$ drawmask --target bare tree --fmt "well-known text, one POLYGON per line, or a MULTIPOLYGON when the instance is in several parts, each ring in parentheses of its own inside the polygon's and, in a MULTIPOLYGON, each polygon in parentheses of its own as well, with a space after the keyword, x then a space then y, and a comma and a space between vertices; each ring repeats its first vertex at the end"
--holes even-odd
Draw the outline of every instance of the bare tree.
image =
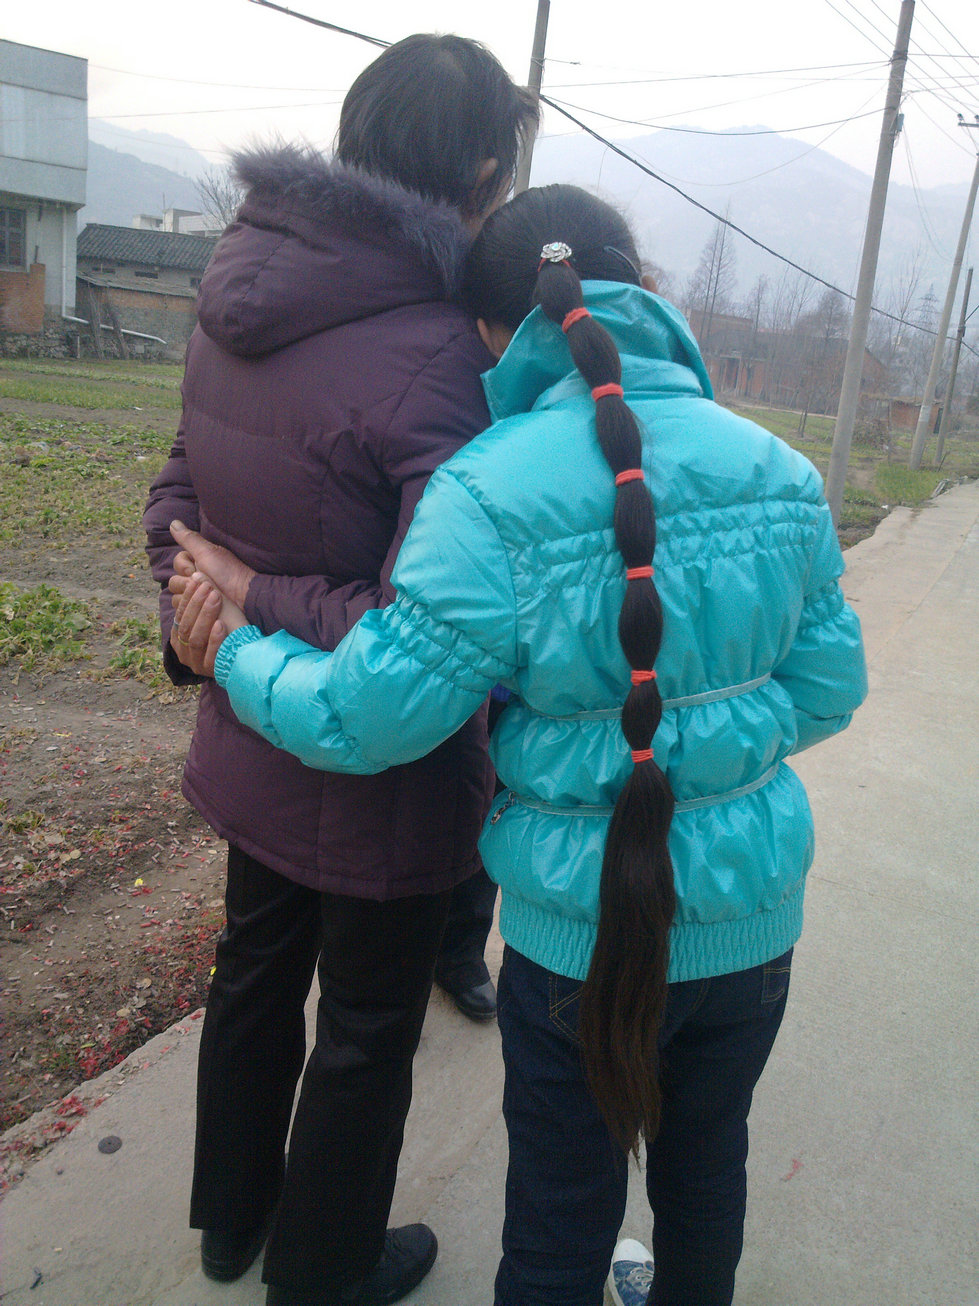
POLYGON ((797 359, 795 331, 800 318, 804 315, 813 295, 814 283, 808 276, 800 271, 785 268, 766 299, 765 325, 768 345, 767 364, 767 379, 764 398, 769 402, 794 407, 797 403, 801 387, 801 377, 797 359))
POLYGON ((729 311, 733 303, 737 279, 735 250, 732 237, 726 222, 718 219, 711 236, 703 247, 698 264, 689 280, 685 297, 685 312, 694 317, 702 351, 708 351, 712 323, 715 316, 729 311))
POLYGON ((676 303, 679 295, 679 288, 674 276, 656 262, 648 259, 642 259, 642 273, 651 275, 656 283, 656 290, 658 294, 672 303, 676 303))
POLYGON ((245 193, 230 168, 214 168, 209 169, 197 179, 196 186, 202 213, 223 228, 235 221, 245 193))
POLYGON ((908 392, 909 378, 909 352, 914 350, 914 339, 920 334, 913 325, 913 309, 920 290, 924 252, 919 245, 904 261, 897 275, 879 297, 879 304, 890 316, 872 315, 867 345, 887 370, 887 385, 893 396, 908 392))

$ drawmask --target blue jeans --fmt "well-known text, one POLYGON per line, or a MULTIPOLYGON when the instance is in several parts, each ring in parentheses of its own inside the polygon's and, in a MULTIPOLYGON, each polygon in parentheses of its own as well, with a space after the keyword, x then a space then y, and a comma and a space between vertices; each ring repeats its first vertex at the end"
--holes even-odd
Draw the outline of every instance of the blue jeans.
MULTIPOLYGON (((579 982, 551 973, 507 947, 499 984, 499 1017, 506 1073, 503 1108, 509 1139, 503 1254, 496 1281, 495 1306, 599 1306, 626 1204, 628 1159, 610 1136, 584 1078, 577 1035, 579 982)), ((785 1009, 792 950, 778 959, 747 971, 671 985, 659 1040, 662 1111, 660 1132, 647 1150, 646 1183, 653 1216, 654 1281, 648 1306, 730 1306, 742 1246, 746 1196, 747 1121, 753 1090, 771 1051, 785 1009)))

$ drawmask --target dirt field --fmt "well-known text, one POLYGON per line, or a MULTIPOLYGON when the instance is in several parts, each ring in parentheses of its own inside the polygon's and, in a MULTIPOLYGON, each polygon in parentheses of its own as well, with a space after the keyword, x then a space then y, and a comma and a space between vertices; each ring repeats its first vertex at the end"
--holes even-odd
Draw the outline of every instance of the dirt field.
MULTIPOLYGON (((0 1192, 5 1171, 14 1176, 84 1109, 71 1092, 203 1002, 222 916, 224 849, 180 795, 180 772, 195 713, 196 690, 174 691, 160 671, 155 587, 146 568, 140 516, 148 485, 166 458, 179 416, 179 368, 164 365, 18 362, 0 361, 0 1016, 0 1130, 57 1103, 35 1130, 0 1142, 0 1192)), ((848 543, 868 533, 887 511, 875 469, 883 454, 854 449, 853 488, 840 535, 848 543)), ((819 463, 828 455, 826 418, 813 418, 799 446, 819 463)), ((973 441, 955 467, 979 474, 979 446, 973 441)), ((770 415, 772 428, 792 440, 793 415, 770 415)), ((915 493, 929 493, 939 478, 923 474, 915 493)))
MULTIPOLYGON (((223 850, 180 794, 180 772, 196 709, 196 690, 174 691, 157 670, 155 588, 146 568, 138 521, 147 486, 164 459, 177 424, 178 372, 171 368, 137 377, 128 408, 78 407, 77 400, 99 403, 106 383, 75 377, 72 405, 0 396, 0 547, 0 925, 0 1129, 16 1123, 107 1068, 203 1001, 222 917, 223 850), (24 615, 16 602, 17 590, 49 598, 24 615), (77 605, 59 620, 58 600, 77 605)), ((13 1169, 47 1143, 51 1126, 0 1159, 13 1169)), ((22 385, 22 374, 0 363, 0 380, 22 385)), ((70 1098, 54 1134, 71 1126, 70 1098)))

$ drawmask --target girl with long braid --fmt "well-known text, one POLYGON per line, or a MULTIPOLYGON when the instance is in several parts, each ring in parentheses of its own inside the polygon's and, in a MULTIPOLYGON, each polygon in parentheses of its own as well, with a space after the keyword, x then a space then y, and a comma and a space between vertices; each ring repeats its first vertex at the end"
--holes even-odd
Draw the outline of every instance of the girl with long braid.
MULTIPOLYGON (((507 790, 497 799, 480 843, 486 868, 501 886, 500 928, 507 946, 498 990, 510 1156, 497 1306, 599 1306, 625 1207, 629 1153, 645 1141, 655 1267, 641 1250, 613 1267, 612 1299, 627 1306, 729 1306, 743 1238, 748 1107, 781 1022, 813 840, 805 790, 784 759, 844 728, 866 689, 859 625, 838 588, 843 562, 815 469, 780 440, 713 404, 709 380, 686 322, 641 279, 634 243, 620 214, 581 190, 560 185, 526 192, 490 218, 471 251, 465 293, 487 345, 501 360, 483 379, 495 424, 435 473, 395 566, 396 603, 364 617, 333 654, 322 654, 283 631, 265 639, 200 575, 174 595, 180 629, 210 660, 244 723, 315 768, 369 773, 429 751, 473 712, 496 683, 512 691, 493 738, 494 762, 507 790)), ((176 523, 173 535, 193 555, 196 537, 176 523)))

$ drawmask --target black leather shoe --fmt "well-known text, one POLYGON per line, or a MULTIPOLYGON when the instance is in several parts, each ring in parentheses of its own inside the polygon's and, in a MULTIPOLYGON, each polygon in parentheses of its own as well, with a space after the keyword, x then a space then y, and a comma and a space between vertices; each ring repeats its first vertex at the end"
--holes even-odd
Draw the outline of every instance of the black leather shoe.
POLYGON ((458 1009, 469 1018, 478 1022, 493 1020, 497 1013, 497 1000, 496 991, 492 981, 488 980, 483 983, 459 990, 445 989, 458 1009))
POLYGON ((268 1225, 264 1224, 257 1229, 240 1233, 229 1233, 206 1230, 201 1234, 201 1267, 206 1277, 218 1282, 232 1282, 238 1279, 250 1268, 264 1245, 268 1232, 268 1225))
POLYGON ((387 1230, 383 1254, 374 1269, 367 1277, 347 1286, 340 1293, 324 1294, 313 1291, 268 1285, 265 1306, 387 1306, 401 1300, 422 1281, 435 1262, 438 1248, 434 1233, 422 1223, 387 1230))

